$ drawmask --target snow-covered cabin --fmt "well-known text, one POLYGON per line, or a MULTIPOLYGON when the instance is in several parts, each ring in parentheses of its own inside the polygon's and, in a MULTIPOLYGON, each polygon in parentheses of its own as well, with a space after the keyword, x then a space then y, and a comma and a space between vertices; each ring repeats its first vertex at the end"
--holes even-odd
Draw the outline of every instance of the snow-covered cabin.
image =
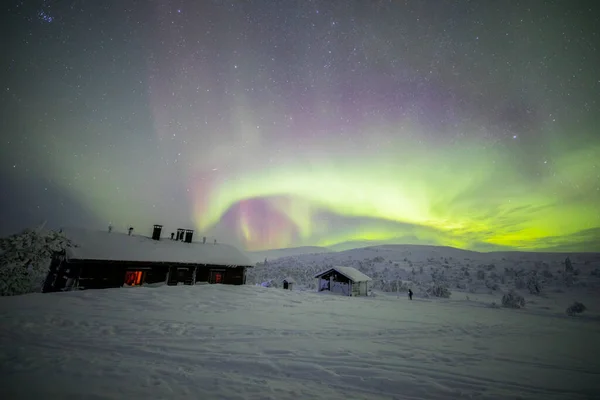
POLYGON ((316 275, 318 291, 328 291, 348 296, 368 296, 368 282, 372 280, 371 278, 356 269, 352 267, 339 266, 335 266, 316 275))
POLYGON ((292 290, 295 283, 294 279, 288 277, 284 279, 282 283, 283 283, 283 289, 290 290, 292 290))
POLYGON ((188 230, 184 240, 173 240, 160 237, 160 226, 155 226, 152 237, 105 231, 93 231, 81 229, 68 229, 62 231, 75 245, 53 258, 43 291, 50 292, 72 289, 107 288, 164 283, 169 285, 186 284, 191 285, 200 282, 240 285, 246 283, 246 269, 252 267, 252 263, 244 253, 231 245, 192 242, 192 233, 188 230))

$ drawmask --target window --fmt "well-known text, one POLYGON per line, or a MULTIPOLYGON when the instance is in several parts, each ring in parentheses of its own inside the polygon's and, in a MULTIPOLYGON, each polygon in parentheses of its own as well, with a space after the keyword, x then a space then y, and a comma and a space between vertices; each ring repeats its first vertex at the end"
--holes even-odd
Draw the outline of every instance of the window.
POLYGON ((124 280, 125 285, 131 286, 135 286, 143 284, 142 283, 143 271, 127 271, 125 275, 125 282, 124 280))

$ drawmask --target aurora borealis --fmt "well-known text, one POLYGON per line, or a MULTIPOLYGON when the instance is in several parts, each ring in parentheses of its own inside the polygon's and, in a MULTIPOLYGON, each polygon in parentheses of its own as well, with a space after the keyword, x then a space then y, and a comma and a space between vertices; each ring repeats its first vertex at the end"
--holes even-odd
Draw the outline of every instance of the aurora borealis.
POLYGON ((444 245, 477 250, 523 250, 600 251, 600 7, 596 2, 392 1, 47 1, 11 1, 2 14, 3 46, 2 129, 0 154, 3 230, 13 230, 48 219, 53 225, 134 226, 140 233, 161 222, 169 232, 181 227, 253 250, 309 245, 328 246, 350 241, 444 245))

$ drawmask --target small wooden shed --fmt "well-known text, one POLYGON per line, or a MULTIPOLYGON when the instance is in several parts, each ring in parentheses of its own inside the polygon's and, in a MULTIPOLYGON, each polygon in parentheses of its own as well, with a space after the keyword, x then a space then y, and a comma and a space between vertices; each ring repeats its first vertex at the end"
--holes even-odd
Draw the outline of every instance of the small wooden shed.
POLYGON ((288 290, 292 290, 295 283, 294 279, 288 277, 283 280, 283 289, 288 290))
POLYGON ((371 278, 356 269, 352 267, 337 266, 331 268, 316 275, 318 291, 330 291, 330 292, 348 296, 368 296, 368 282, 372 280, 371 278))

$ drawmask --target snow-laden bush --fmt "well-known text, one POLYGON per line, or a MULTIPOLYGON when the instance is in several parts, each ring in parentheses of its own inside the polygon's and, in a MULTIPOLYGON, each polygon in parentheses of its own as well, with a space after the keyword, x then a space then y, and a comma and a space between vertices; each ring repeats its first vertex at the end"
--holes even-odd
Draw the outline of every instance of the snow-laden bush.
POLYGON ((500 307, 497 303, 493 301, 494 302, 489 303, 488 306, 490 308, 500 308, 500 307))
POLYGON ((40 291, 46 277, 52 256, 56 252, 60 252, 73 245, 61 232, 45 231, 42 226, 32 229, 27 229, 20 233, 0 239, 0 296, 16 295, 40 291))
POLYGON ((574 269, 571 261, 569 257, 568 256, 565 260, 565 271, 568 272, 573 272, 574 269))
POLYGON ((542 284, 540 280, 537 275, 538 274, 533 274, 528 278, 527 283, 527 287, 530 293, 531 294, 536 295, 540 295, 542 291, 542 284))
POLYGON ((527 287, 526 281, 522 277, 518 277, 516 278, 515 279, 515 288, 521 290, 519 289, 523 289, 527 287))
POLYGON ((448 298, 451 296, 451 292, 447 286, 442 284, 434 284, 425 291, 428 295, 433 297, 448 298))
POLYGON ((579 302, 576 301, 566 309, 566 313, 570 316, 584 312, 586 309, 585 305, 579 302))
POLYGON ((575 283, 575 279, 573 273, 571 272, 564 272, 563 275, 563 281, 566 286, 571 287, 575 283))
POLYGON ((513 290, 510 291, 510 292, 502 296, 502 306, 508 308, 523 308, 525 305, 525 301, 524 297, 520 295, 513 290))
POLYGON ((431 273, 431 278, 432 282, 436 283, 445 282, 447 281, 445 273, 446 272, 442 270, 435 268, 437 269, 433 269, 431 273))

